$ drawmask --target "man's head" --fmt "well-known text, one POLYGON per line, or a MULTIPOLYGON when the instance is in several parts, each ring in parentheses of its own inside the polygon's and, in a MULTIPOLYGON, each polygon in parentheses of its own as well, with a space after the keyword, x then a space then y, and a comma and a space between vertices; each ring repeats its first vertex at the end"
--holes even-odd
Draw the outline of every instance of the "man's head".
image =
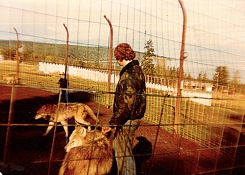
POLYGON ((124 60, 129 61, 133 60, 135 57, 135 53, 129 44, 125 43, 121 43, 115 48, 114 53, 114 55, 117 61, 121 61, 120 62, 124 60))

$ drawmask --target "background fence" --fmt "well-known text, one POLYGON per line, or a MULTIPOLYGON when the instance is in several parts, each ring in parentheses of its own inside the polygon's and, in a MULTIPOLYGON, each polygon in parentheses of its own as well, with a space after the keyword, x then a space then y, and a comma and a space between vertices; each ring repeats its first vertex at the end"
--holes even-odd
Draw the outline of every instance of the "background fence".
MULTIPOLYGON (((141 1, 143 0, 123 1, 106 0, 96 1, 46 1, 38 2, 34 0, 23 0, 18 2, 10 1, 0 1, 0 8, 3 17, 0 26, 0 76, 16 73, 16 50, 15 46, 16 34, 13 29, 14 26, 19 33, 20 46, 17 50, 20 55, 21 62, 19 66, 19 74, 20 82, 18 86, 38 88, 58 93, 59 79, 64 77, 65 43, 66 35, 63 23, 67 24, 70 35, 68 65, 69 85, 70 91, 86 91, 93 94, 93 100, 101 104, 107 105, 106 98, 109 93, 112 100, 120 69, 114 62, 112 67, 111 86, 111 93, 107 87, 108 77, 109 43, 109 27, 103 16, 106 15, 111 20, 114 31, 113 46, 121 42, 128 42, 137 53, 136 59, 141 62, 146 52, 146 44, 149 40, 153 41, 154 55, 151 60, 154 67, 154 75, 146 75, 147 85, 147 110, 143 120, 151 124, 160 126, 169 133, 173 133, 175 124, 174 120, 176 109, 176 93, 181 42, 181 34, 183 25, 181 8, 178 1, 161 0, 141 1)), ((228 158, 233 158, 233 163, 220 169, 216 166, 210 170, 203 170, 203 173, 213 172, 238 167, 245 168, 244 161, 236 166, 235 159, 243 160, 245 145, 244 117, 245 113, 244 82, 245 73, 244 68, 245 51, 244 46, 244 12, 245 2, 241 1, 233 2, 232 0, 202 1, 184 1, 187 11, 187 21, 186 50, 189 55, 184 62, 184 82, 190 82, 192 85, 183 85, 180 109, 180 115, 177 125, 180 129, 178 135, 199 144, 201 151, 212 150, 221 154, 228 158), (216 68, 225 67, 225 73, 216 68), (211 89, 203 86, 198 84, 211 85, 211 89)), ((8 86, 5 79, 0 79, 1 85, 8 86)))

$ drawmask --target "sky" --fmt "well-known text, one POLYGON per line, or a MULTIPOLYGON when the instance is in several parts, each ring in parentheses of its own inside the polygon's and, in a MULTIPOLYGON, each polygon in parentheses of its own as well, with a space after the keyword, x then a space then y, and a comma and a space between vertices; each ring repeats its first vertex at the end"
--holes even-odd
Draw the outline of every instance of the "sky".
MULTIPOLYGON (((150 38, 153 42, 155 54, 169 58, 168 65, 178 67, 179 63, 183 23, 183 15, 181 7, 178 0, 41 0, 0 0, 1 19, 0 24, 0 39, 7 40, 15 40, 16 36, 13 27, 15 27, 19 34, 20 40, 37 42, 50 43, 65 44, 66 40, 66 31, 63 24, 67 25, 69 32, 69 44, 76 45, 101 46, 109 47, 109 26, 103 15, 106 15, 113 25, 113 45, 114 47, 121 42, 128 42, 133 48, 136 51, 144 52, 145 44, 150 38)), ((230 72, 230 77, 232 80, 233 72, 240 70, 241 80, 245 80, 245 0, 182 0, 187 13, 187 20, 185 50, 188 54, 188 56, 184 63, 184 71, 191 73, 195 78, 200 72, 208 74, 211 79, 217 66, 227 66, 230 72)))

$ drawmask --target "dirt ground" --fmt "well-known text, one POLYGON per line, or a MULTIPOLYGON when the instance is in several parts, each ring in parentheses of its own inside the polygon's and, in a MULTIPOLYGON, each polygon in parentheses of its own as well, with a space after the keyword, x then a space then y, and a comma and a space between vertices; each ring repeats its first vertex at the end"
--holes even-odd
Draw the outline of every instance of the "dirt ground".
MULTIPOLYGON (((5 175, 9 174, 38 175, 47 175, 49 170, 51 174, 57 174, 65 153, 64 147, 66 143, 65 135, 62 127, 58 125, 55 137, 52 130, 47 136, 42 136, 47 126, 48 122, 42 119, 36 120, 34 118, 36 112, 43 104, 52 103, 57 103, 58 99, 58 95, 50 92, 38 89, 21 87, 15 88, 15 99, 12 115, 9 115, 9 111, 11 92, 11 86, 0 86, 0 150, 0 171, 5 175), (12 124, 8 131, 7 125, 8 121, 12 124), (10 120, 7 116, 12 116, 10 120)), ((136 133, 134 144, 134 152, 138 170, 138 174, 161 175, 170 175, 208 174, 244 174, 244 169, 222 171, 218 173, 213 173, 214 169, 220 166, 220 169, 225 168, 227 161, 217 164, 217 153, 210 150, 200 150, 198 145, 192 142, 174 135, 157 126, 142 122, 142 124, 139 128, 136 133)), ((78 92, 69 94, 69 102, 81 102, 89 105, 99 118, 101 124, 107 123, 112 113, 112 111, 104 106, 91 101, 90 95, 85 93, 78 92)), ((74 127, 70 125, 69 130, 71 134, 74 127)))

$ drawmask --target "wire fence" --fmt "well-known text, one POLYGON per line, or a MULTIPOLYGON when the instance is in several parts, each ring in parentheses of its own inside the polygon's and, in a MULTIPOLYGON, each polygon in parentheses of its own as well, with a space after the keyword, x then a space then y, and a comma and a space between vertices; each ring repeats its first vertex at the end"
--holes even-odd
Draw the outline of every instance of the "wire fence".
MULTIPOLYGON (((109 26, 103 16, 107 15, 112 22, 114 34, 113 46, 121 42, 128 42, 137 53, 135 58, 141 61, 146 50, 144 46, 149 39, 153 41, 155 55, 152 60, 154 65, 155 75, 146 75, 147 93, 147 109, 143 120, 147 126, 158 126, 170 134, 175 133, 175 127, 178 128, 177 136, 198 144, 199 148, 194 148, 198 153, 192 173, 199 174, 225 172, 229 173, 244 172, 245 166, 244 157, 245 141, 244 118, 245 114, 244 81, 245 73, 243 60, 245 55, 244 42, 244 21, 243 23, 245 2, 239 2, 235 4, 230 1, 186 1, 187 21, 186 49, 189 55, 184 62, 184 78, 180 102, 179 117, 177 123, 175 122, 179 61, 181 45, 181 33, 183 25, 181 8, 178 1, 160 0, 143 1, 139 0, 129 1, 112 1, 108 0, 96 1, 62 1, 38 2, 34 0, 28 1, 24 0, 17 3, 0 1, 0 6, 3 16, 3 21, 0 27, 0 78, 0 83, 2 87, 28 88, 58 94, 60 89, 58 83, 65 73, 65 30, 62 24, 66 23, 70 34, 69 46, 67 78, 69 82, 69 93, 81 92, 90 94, 89 100, 105 106, 112 106, 114 93, 120 69, 114 61, 112 65, 112 69, 108 68, 109 62, 109 26), (17 51, 20 56, 17 80, 16 75, 16 35, 13 26, 19 33, 20 47, 17 51), (228 77, 223 77, 216 71, 218 66, 225 66, 228 70, 228 77), (112 71, 110 89, 108 93, 108 71, 112 71), (209 167, 202 164, 204 160, 210 163, 209 167), (207 158, 205 152, 212 155, 207 158), (217 10, 221 15, 214 15, 217 10), (107 102, 108 94, 111 101, 107 102), (229 158, 229 162, 224 163, 229 158)), ((38 129, 34 126, 46 127, 47 123, 29 123, 29 120, 16 118, 11 121, 11 116, 34 116, 33 111, 37 108, 24 110, 14 106, 10 101, 18 96, 14 93, 4 91, 1 103, 1 113, 3 117, 0 125, 2 132, 1 137, 6 140, 1 149, 3 158, 1 167, 7 166, 4 159, 4 150, 9 146, 8 150, 13 151, 15 146, 9 145, 7 129, 10 125, 13 131, 26 133, 38 129), (11 98, 5 98, 6 93, 11 98), (9 99, 10 105, 5 101, 9 99), (12 109, 18 113, 12 113, 12 109)), ((160 154, 171 155, 171 148, 166 150, 160 154)), ((181 142, 179 146, 173 153, 181 153, 181 142)), ((52 157, 51 162, 57 159, 59 163, 62 159, 52 157)), ((39 97, 33 98, 41 103, 39 97)), ((32 142, 32 146, 39 148, 36 144, 32 142)), ((50 159, 45 161, 50 166, 50 159)), ((16 162, 14 158, 8 162, 16 162)), ((64 141, 58 141, 62 146, 64 141)), ((157 143, 157 139, 151 143, 157 143)))
MULTIPOLYGON (((204 92, 192 92, 189 93, 200 94, 211 94, 211 99, 210 96, 205 97, 201 96, 190 97, 182 95, 181 103, 181 116, 178 125, 180 129, 179 135, 182 137, 199 144, 201 150, 215 150, 222 155, 227 153, 226 148, 232 147, 242 148, 244 143, 243 140, 243 124, 244 116, 241 110, 243 103, 244 96, 242 92, 234 95, 214 91, 210 93, 204 92), (202 104, 202 100, 209 100, 208 105, 202 104), (194 100, 199 98, 199 102, 194 100)), ((154 126, 159 126, 170 133, 174 132, 174 125, 176 93, 176 89, 172 88, 174 85, 165 89, 161 89, 157 84, 147 82, 148 86, 147 91, 147 108, 145 116, 142 120, 154 126)), ((20 67, 20 87, 28 87, 38 89, 42 89, 56 93, 58 93, 59 89, 58 79, 64 75, 56 70, 51 69, 45 73, 39 70, 40 66, 26 65, 23 63, 20 67), (28 71, 21 71, 27 69, 23 67, 27 67, 28 71), (36 71, 30 71, 30 67, 36 71), (50 71, 53 70, 55 74, 50 71)), ((106 83, 98 72, 93 70, 88 70, 88 77, 84 72, 82 77, 71 75, 69 75, 70 93, 79 91, 91 93, 91 100, 104 105, 108 105, 106 101, 107 95, 107 83, 106 83), (98 75, 100 80, 98 81, 98 75)), ((9 74, 11 65, 15 68, 14 62, 7 61, 4 65, 1 72, 9 74)), ((117 79, 115 74, 111 79, 115 82, 112 85, 112 92, 109 99, 113 99, 113 91, 115 91, 115 86, 117 79)), ((27 127, 25 124, 16 124, 15 126, 27 127)), ((237 154, 236 159, 241 159, 242 155, 237 154)), ((112 106, 113 100, 110 100, 109 106, 112 106)), ((6 85, 6 81, 2 81, 2 85, 6 85)), ((30 124, 30 126, 35 126, 35 124, 30 124)), ((46 127, 46 124, 41 125, 46 127)), ((68 98, 70 98, 69 93, 68 98)), ((233 155, 234 150, 231 155, 233 155)))

